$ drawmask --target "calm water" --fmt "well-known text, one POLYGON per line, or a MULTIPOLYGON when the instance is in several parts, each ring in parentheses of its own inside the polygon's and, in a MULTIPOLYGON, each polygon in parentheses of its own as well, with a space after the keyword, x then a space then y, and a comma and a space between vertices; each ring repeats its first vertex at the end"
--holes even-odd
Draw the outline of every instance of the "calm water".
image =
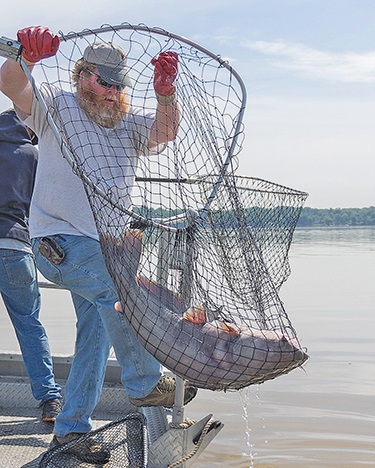
MULTIPOLYGON (((281 290, 282 300, 303 345, 307 347, 310 357, 304 371, 299 369, 273 381, 235 393, 200 391, 197 398, 186 408, 185 415, 190 418, 199 419, 211 413, 225 424, 224 428, 203 453, 196 464, 197 468, 220 467, 292 468, 375 467, 375 268, 375 228, 311 229, 297 230, 290 253, 292 274, 281 290)), ((74 318, 68 293, 63 291, 53 292, 43 291, 43 308, 42 317, 50 337, 53 354, 73 352, 74 318)), ((1 350, 17 350, 14 334, 0 303, 1 350)))

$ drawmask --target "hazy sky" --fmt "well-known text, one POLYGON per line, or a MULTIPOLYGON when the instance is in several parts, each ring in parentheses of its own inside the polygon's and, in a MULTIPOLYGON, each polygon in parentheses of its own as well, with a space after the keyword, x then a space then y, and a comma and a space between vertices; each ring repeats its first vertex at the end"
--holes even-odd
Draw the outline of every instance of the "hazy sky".
MULTIPOLYGON (((32 25, 50 26, 55 32, 79 31, 86 28, 97 28, 104 24, 114 25, 124 22, 162 28, 190 39, 228 60, 241 76, 247 88, 248 100, 245 118, 245 142, 240 157, 240 175, 254 176, 308 192, 309 196, 306 206, 322 208, 375 206, 375 0, 188 0, 136 0, 132 2, 117 0, 67 0, 59 2, 48 0, 21 1, 14 4, 8 1, 2 7, 2 27, 0 35, 15 38, 18 29, 32 25)), ((0 99, 1 108, 9 107, 10 103, 3 95, 0 99)))

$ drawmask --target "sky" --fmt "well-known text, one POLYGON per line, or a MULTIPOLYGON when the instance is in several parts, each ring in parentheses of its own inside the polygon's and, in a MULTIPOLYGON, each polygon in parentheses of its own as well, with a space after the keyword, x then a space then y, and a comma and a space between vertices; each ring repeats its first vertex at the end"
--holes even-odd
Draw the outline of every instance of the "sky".
MULTIPOLYGON (((2 23, 0 35, 15 39, 20 28, 33 25, 49 26, 55 33, 97 28, 104 24, 117 25, 123 22, 158 27, 187 38, 226 59, 242 78, 247 91, 247 105, 244 117, 245 138, 240 156, 239 175, 255 177, 310 193, 305 206, 316 208, 361 208, 375 205, 375 0, 214 0, 137 0, 132 2, 115 0, 66 0, 62 2, 47 0, 21 1, 16 5, 9 2, 2 6, 2 23)), ((5 109, 12 103, 0 95, 0 106, 5 109)))

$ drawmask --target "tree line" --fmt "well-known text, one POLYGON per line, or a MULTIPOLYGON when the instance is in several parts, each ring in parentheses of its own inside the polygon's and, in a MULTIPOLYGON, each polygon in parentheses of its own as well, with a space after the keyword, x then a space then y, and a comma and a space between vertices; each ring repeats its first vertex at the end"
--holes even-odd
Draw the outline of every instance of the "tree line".
POLYGON ((375 207, 373 206, 363 208, 338 208, 320 209, 305 207, 303 208, 298 222, 297 227, 330 226, 375 226, 375 207))

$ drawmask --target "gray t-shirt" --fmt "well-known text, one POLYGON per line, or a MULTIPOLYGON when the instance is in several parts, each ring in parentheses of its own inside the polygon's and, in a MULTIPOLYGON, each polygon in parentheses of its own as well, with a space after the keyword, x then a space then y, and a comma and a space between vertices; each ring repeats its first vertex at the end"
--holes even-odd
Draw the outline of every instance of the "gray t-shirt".
MULTIPOLYGON (((147 155, 150 130, 155 118, 150 114, 144 115, 140 109, 131 108, 115 128, 104 128, 91 121, 78 105, 74 94, 57 88, 52 85, 42 84, 39 88, 49 110, 64 131, 66 144, 74 155, 73 159, 81 166, 85 174, 105 193, 109 193, 114 200, 118 201, 128 209, 131 205, 131 190, 134 184, 137 163, 139 155, 147 155)), ((39 158, 34 190, 30 211, 30 232, 31 238, 60 234, 82 235, 98 239, 98 235, 93 216, 83 184, 62 154, 59 143, 47 121, 40 103, 34 98, 31 115, 23 121, 35 131, 39 139, 39 158)))

